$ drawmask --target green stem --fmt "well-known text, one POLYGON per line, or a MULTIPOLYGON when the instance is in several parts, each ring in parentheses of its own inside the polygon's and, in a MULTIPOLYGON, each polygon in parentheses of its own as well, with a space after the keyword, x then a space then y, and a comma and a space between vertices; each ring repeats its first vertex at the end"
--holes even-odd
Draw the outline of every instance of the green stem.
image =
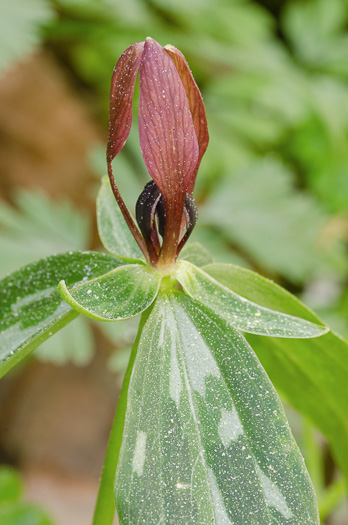
POLYGON ((123 383, 109 439, 97 498, 92 525, 112 525, 115 512, 114 484, 117 464, 120 450, 125 419, 127 401, 128 387, 139 342, 143 327, 152 309, 152 306, 142 314, 136 339, 133 346, 129 362, 123 383))

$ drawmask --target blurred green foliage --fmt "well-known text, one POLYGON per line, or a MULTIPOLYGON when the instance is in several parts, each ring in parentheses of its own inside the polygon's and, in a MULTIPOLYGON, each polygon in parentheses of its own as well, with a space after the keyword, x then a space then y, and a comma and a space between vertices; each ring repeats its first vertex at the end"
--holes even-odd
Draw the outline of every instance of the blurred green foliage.
POLYGON ((25 0, 2 0, 0 7, 0 74, 15 62, 25 59, 28 55, 42 40, 42 25, 53 20, 54 14, 52 7, 47 0, 31 0, 28 2, 25 0))
POLYGON ((21 189, 14 192, 13 197, 15 208, 4 201, 0 202, 0 252, 6 255, 0 259, 0 273, 1 277, 10 272, 15 268, 56 253, 72 250, 82 250, 88 247, 90 232, 90 222, 88 216, 75 209, 72 203, 67 200, 54 202, 41 192, 37 191, 30 191, 21 189))
POLYGON ((46 513, 37 505, 27 503, 22 500, 22 481, 16 470, 10 467, 1 466, 0 469, 0 523, 3 525, 53 525, 53 523, 46 513))

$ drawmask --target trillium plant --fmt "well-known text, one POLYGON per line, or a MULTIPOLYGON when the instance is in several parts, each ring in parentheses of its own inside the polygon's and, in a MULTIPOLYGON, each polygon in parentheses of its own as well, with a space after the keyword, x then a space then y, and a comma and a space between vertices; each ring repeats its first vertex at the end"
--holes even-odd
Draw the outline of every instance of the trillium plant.
POLYGON ((270 294, 287 294, 274 284, 251 272, 231 265, 208 262, 205 250, 196 243, 185 245, 197 221, 197 209, 193 195, 197 171, 208 144, 207 123, 202 98, 183 54, 171 45, 163 47, 149 37, 145 42, 132 44, 120 57, 112 75, 109 133, 107 152, 108 177, 103 180, 97 200, 98 232, 107 252, 72 252, 52 256, 19 270, 2 281, 0 305, 1 354, 0 371, 2 376, 41 343, 80 314, 105 322, 118 322, 141 314, 139 329, 132 351, 110 437, 93 521, 94 525, 112 525, 116 506, 120 524, 230 525, 274 524, 301 525, 319 523, 315 494, 302 457, 292 435, 276 392, 244 334, 281 338, 314 338, 326 333, 326 327, 258 304, 248 298, 251 287, 256 286, 270 294), (112 161, 122 149, 130 133, 134 86, 139 71, 139 134, 141 151, 150 177, 135 206, 135 219, 128 210, 120 194, 113 174, 112 161))

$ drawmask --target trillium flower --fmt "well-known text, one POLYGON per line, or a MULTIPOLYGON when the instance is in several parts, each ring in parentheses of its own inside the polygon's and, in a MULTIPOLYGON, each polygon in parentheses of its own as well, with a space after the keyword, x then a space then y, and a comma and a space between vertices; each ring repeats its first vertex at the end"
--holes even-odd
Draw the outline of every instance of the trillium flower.
POLYGON ((148 37, 145 42, 134 43, 120 57, 115 67, 112 78, 110 103, 109 134, 107 153, 108 172, 113 192, 128 225, 145 257, 149 263, 162 269, 170 269, 194 227, 197 217, 197 210, 192 194, 198 169, 209 140, 206 117, 202 97, 184 56, 179 50, 170 45, 163 47, 154 40, 148 37), (145 187, 136 204, 136 224, 125 205, 117 187, 112 170, 112 161, 122 149, 129 135, 132 121, 132 106, 135 83, 138 71, 140 96, 139 103, 139 133, 140 145, 145 164, 152 179, 145 187))

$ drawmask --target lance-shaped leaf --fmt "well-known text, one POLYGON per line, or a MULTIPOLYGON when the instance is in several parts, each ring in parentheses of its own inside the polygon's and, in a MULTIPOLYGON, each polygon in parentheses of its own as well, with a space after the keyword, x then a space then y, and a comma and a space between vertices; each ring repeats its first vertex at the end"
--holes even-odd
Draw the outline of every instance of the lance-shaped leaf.
POLYGON ((206 305, 240 331, 261 335, 278 337, 295 338, 303 338, 316 337, 322 335, 328 331, 327 327, 320 326, 302 319, 266 308, 250 301, 222 285, 200 269, 185 260, 177 263, 175 276, 188 294, 201 303, 206 305))
POLYGON ((126 265, 111 271, 102 276, 68 290, 67 286, 64 280, 59 283, 58 290, 61 295, 67 303, 79 313, 94 319, 104 321, 114 321, 133 317, 142 312, 149 307, 154 300, 158 292, 161 278, 157 271, 150 267, 139 264, 126 265))
POLYGON ((111 161, 122 149, 129 135, 132 121, 132 108, 134 88, 140 61, 144 46, 144 42, 132 44, 120 57, 115 67, 112 78, 110 100, 109 131, 107 154, 108 161, 111 161))
POLYGON ((117 203, 111 189, 110 183, 107 177, 103 177, 101 187, 97 199, 97 222, 99 235, 104 246, 111 253, 129 262, 132 261, 142 259, 143 255, 130 231, 117 203))
POLYGON ((159 296, 141 334, 129 387, 124 432, 117 470, 115 488, 118 514, 121 525, 170 523, 204 525, 274 525, 315 525, 319 524, 314 492, 302 458, 292 436, 277 394, 255 355, 243 336, 210 311, 179 292, 159 296))
POLYGON ((171 45, 166 45, 164 48, 174 62, 186 92, 197 138, 199 147, 199 154, 198 159, 194 173, 190 181, 187 191, 192 194, 194 188, 196 175, 202 158, 208 146, 209 138, 206 115, 202 96, 190 70, 189 66, 184 56, 180 50, 171 45))
POLYGON ((0 281, 0 377, 26 356, 40 344, 78 315, 62 299, 57 291, 57 285, 64 276, 69 287, 108 272, 116 267, 120 266, 123 262, 111 256, 94 252, 71 252, 64 254, 48 257, 19 270, 0 281))
MULTIPOLYGON (((348 343, 331 331, 322 337, 310 339, 295 339, 259 337, 250 333, 246 336, 262 363, 275 386, 285 395, 292 405, 309 419, 324 434, 343 473, 348 479, 348 392, 347 388, 348 366, 348 343)), ((276 284, 253 272, 235 265, 216 263, 205 267, 204 270, 226 287, 231 289, 252 301, 259 303, 266 307, 274 309, 296 316, 300 316, 310 321, 320 323, 319 319, 294 296, 276 284)))

